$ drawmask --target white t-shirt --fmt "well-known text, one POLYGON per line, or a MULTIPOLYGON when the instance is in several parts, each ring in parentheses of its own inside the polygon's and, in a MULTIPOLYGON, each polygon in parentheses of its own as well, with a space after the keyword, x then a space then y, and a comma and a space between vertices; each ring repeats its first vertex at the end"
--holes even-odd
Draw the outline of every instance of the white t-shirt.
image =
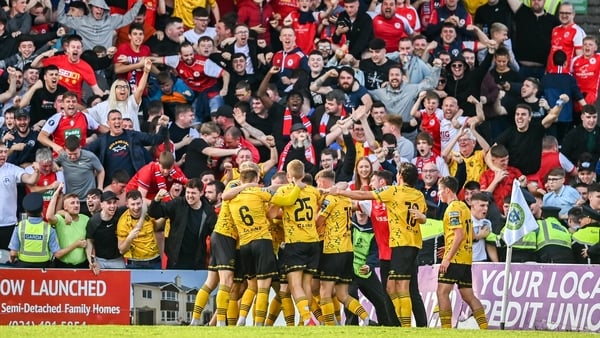
MULTIPOLYGON (((473 241, 472 247, 473 257, 473 262, 487 261, 487 255, 485 247, 485 239, 481 239, 477 241, 473 241)), ((491 230, 491 222, 486 219, 477 220, 476 218, 472 217, 473 231, 474 234, 478 234, 481 228, 485 225, 491 230)))
POLYGON ((217 35, 216 33, 216 29, 213 27, 207 27, 204 33, 200 34, 196 33, 193 29, 191 29, 183 33, 184 38, 188 41, 193 44, 197 44, 198 40, 203 36, 207 36, 213 39, 214 40, 217 35))
MULTIPOLYGON (((116 109, 120 111, 122 115, 122 118, 130 118, 133 122, 133 126, 135 131, 140 131, 140 128, 138 115, 140 106, 135 100, 134 95, 130 95, 126 102, 118 102, 116 109)), ((107 126, 107 121, 109 109, 109 105, 108 101, 103 101, 95 106, 87 109, 87 113, 97 122, 102 125, 107 126)))
POLYGON ((246 44, 245 46, 241 47, 237 46, 237 44, 234 44, 234 52, 237 53, 241 53, 245 55, 246 55, 246 72, 249 74, 254 74, 254 71, 251 57, 250 56, 250 50, 248 45, 246 44))
POLYGON ((0 199, 4 202, 0 204, 0 227, 15 225, 18 220, 16 215, 17 211, 17 183, 21 183, 21 177, 26 171, 22 168, 10 163, 6 163, 0 167, 0 199))

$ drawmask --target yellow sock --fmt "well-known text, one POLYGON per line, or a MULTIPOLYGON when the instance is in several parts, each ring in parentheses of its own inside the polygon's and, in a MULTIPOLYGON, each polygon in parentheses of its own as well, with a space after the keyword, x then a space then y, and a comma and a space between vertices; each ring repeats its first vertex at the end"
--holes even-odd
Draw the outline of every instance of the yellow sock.
POLYGON ((310 319, 310 315, 308 299, 305 297, 300 297, 297 299, 295 299, 296 306, 300 314, 301 320, 302 322, 306 321, 310 319))
POLYGON ((334 307, 334 312, 335 318, 339 324, 340 322, 341 324, 341 304, 336 296, 334 296, 333 295, 332 300, 334 307))
POLYGON ((249 288, 247 288, 244 293, 241 300, 240 308, 239 312, 239 316, 242 317, 246 318, 247 317, 253 302, 256 294, 256 290, 253 290, 249 288))
POLYGON ((235 300, 230 300, 227 309, 227 325, 230 326, 236 326, 238 318, 239 312, 238 300, 237 299, 235 300))
POLYGON ((295 324, 295 308, 290 294, 288 293, 283 292, 279 292, 279 296, 281 300, 281 305, 284 316, 285 321, 287 326, 294 326, 295 324))
POLYGON ((203 311, 204 307, 206 304, 210 295, 211 290, 205 285, 203 285, 199 291, 197 293, 196 297, 193 312, 193 316, 192 314, 193 319, 200 319, 202 311, 203 311))
POLYGON ((271 301, 269 305, 267 317, 265 321, 265 326, 273 326, 274 323, 279 315, 280 311, 281 313, 282 304, 281 300, 278 294, 271 301))
POLYGON ((349 311, 360 317, 360 319, 364 321, 368 319, 368 315, 366 311, 361 305, 358 301, 358 300, 350 296, 348 296, 347 305, 345 304, 349 311))
POLYGON ((268 306, 269 288, 259 288, 256 298, 255 310, 255 314, 254 321, 257 326, 263 326, 264 324, 268 306))
POLYGON ((320 297, 318 296, 313 296, 313 299, 310 306, 311 310, 311 311, 315 317, 320 322, 324 321, 323 320, 323 315, 320 305, 319 307, 320 301, 320 297))
POLYGON ((230 287, 226 285, 220 284, 216 297, 216 304, 217 322, 225 323, 227 316, 227 312, 229 300, 230 287))
POLYGON ((322 312, 323 320, 323 324, 332 326, 335 325, 334 305, 332 299, 330 298, 322 298, 320 301, 320 305, 322 312))
POLYGON ((441 310, 439 312, 439 316, 442 328, 451 328, 452 326, 452 322, 451 324, 452 318, 452 311, 450 310, 445 311, 441 310))
POLYGON ((392 301, 394 307, 395 313, 398 319, 400 320, 401 315, 400 308, 400 301, 397 293, 389 294, 392 301))
POLYGON ((488 329, 488 323, 486 317, 485 312, 483 308, 480 308, 473 310, 473 314, 478 324, 480 329, 488 329))
POLYGON ((410 294, 408 293, 405 294, 401 293, 400 295, 399 293, 400 313, 400 322, 402 327, 411 327, 412 302, 411 301, 410 294))

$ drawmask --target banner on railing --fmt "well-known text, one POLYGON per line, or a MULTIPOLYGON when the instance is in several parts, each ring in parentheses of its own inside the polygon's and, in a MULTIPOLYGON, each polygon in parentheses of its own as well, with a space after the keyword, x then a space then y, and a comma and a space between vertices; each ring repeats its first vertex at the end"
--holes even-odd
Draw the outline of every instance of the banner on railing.
POLYGON ((117 271, 103 271, 99 276, 95 276, 90 270, 57 270, 49 269, 44 271, 37 269, 0 269, 0 324, 9 325, 75 325, 98 324, 130 324, 130 272, 125 270, 117 271))
MULTIPOLYGON (((506 329, 547 330, 558 331, 587 331, 596 332, 600 331, 600 266, 556 264, 512 264, 510 273, 512 282, 508 295, 507 317, 505 325, 506 329)), ((472 268, 474 293, 477 295, 485 309, 490 328, 499 328, 501 319, 502 295, 505 276, 504 263, 475 263, 472 268)), ((419 269, 419 286, 430 321, 430 326, 439 325, 438 317, 434 310, 437 303, 436 289, 437 285, 437 266, 426 266, 419 269)), ((461 299, 457 288, 450 294, 453 306, 453 324, 460 326, 460 322, 465 322, 472 318, 470 309, 461 299)))
MULTIPOLYGON (((191 319, 196 294, 207 275, 206 271, 156 270, 104 270, 96 277, 90 270, 78 270, 0 269, 0 325, 70 325, 95 324, 186 325, 191 319)), ((600 265, 513 264, 511 271, 512 284, 509 291, 506 324, 506 329, 600 332, 600 265)), ((474 263, 473 268, 473 289, 485 308, 490 328, 499 328, 501 312, 501 302, 505 275, 503 263, 474 263)), ((419 286, 428 317, 429 326, 439 326, 439 318, 436 312, 437 266, 424 266, 419 268, 419 286)), ((453 325, 460 327, 477 327, 469 308, 461 299, 457 288, 451 294, 453 313, 453 325)), ((213 305, 212 298, 202 315, 203 322, 209 321, 213 305)), ((361 297, 361 302, 373 319, 374 311, 365 298, 361 297)))

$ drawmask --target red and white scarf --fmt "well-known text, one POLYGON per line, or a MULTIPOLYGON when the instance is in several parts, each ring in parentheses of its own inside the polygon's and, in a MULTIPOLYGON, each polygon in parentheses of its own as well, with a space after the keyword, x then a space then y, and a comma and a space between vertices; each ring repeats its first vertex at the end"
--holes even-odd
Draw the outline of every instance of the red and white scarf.
MULTIPOLYGON (((282 136, 289 136, 291 132, 292 123, 293 119, 292 117, 292 113, 287 106, 284 112, 282 136)), ((308 117, 304 114, 300 113, 300 117, 302 121, 303 126, 304 125, 307 130, 309 134, 312 134, 312 125, 308 117)))
MULTIPOLYGON (((330 114, 326 112, 325 111, 320 121, 319 128, 319 133, 321 137, 325 137, 328 131, 327 126, 329 122, 330 118, 330 114)), ((346 111, 344 107, 342 107, 341 116, 342 119, 346 117, 347 115, 346 111)))
MULTIPOLYGON (((279 158, 278 168, 278 172, 279 171, 285 170, 284 166, 285 164, 286 158, 292 145, 292 143, 290 140, 284 148, 279 158)), ((314 165, 316 165, 316 154, 314 148, 311 143, 311 145, 310 146, 305 148, 305 159, 314 165)))

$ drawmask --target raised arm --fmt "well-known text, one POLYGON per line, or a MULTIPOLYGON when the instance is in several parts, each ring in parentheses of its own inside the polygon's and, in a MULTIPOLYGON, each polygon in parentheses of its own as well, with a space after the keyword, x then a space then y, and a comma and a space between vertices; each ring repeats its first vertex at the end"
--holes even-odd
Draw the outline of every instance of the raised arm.
MULTIPOLYGON (((44 85, 41 79, 38 79, 34 84, 30 86, 26 92, 21 98, 17 106, 21 108, 27 107, 30 103, 33 96, 36 91, 44 87, 44 85)), ((1 103, 1 98, 0 101, 1 103)))
POLYGON ((278 73, 280 70, 280 68, 273 65, 266 74, 260 85, 258 89, 257 94, 266 109, 270 109, 272 107, 274 102, 272 101, 267 92, 268 86, 273 75, 278 73))
POLYGON ((328 78, 333 77, 338 77, 338 73, 336 69, 331 69, 325 73, 318 78, 310 84, 310 88, 309 88, 312 92, 316 92, 321 94, 325 94, 331 91, 333 89, 330 87, 323 87, 323 84, 328 78))
POLYGON ((272 136, 266 136, 265 138, 268 148, 269 146, 270 152, 270 156, 269 160, 265 161, 263 164, 263 168, 264 172, 267 172, 272 168, 278 164, 278 153, 274 137, 272 136))
POLYGON ((138 236, 142 228, 144 223, 147 210, 147 206, 146 201, 142 200, 142 206, 141 215, 138 221, 130 232, 124 240, 118 240, 118 248, 121 255, 125 253, 130 250, 132 241, 138 236))
POLYGON ((555 122, 556 122, 564 104, 568 102, 569 102, 569 96, 565 94, 561 94, 558 99, 555 106, 551 109, 541 122, 544 128, 548 128, 555 122))
POLYGON ((13 98, 16 92, 17 86, 17 82, 16 71, 14 68, 10 67, 6 70, 9 74, 9 88, 4 93, 0 94, 0 103, 2 103, 6 102, 12 98, 13 98))
POLYGON ((149 74, 152 68, 152 61, 149 59, 144 59, 144 61, 143 68, 144 66, 142 77, 141 77, 139 82, 133 95, 137 104, 140 105, 142 101, 142 97, 147 85, 148 81, 149 74))
POLYGON ((54 192, 50 201, 47 208, 46 214, 46 218, 49 224, 51 225, 55 225, 58 221, 56 217, 56 213, 58 201, 63 189, 63 183, 61 182, 58 187, 54 192))
POLYGON ((411 116, 416 118, 419 119, 421 118, 420 107, 422 102, 426 95, 426 91, 422 91, 420 92, 419 93, 417 99, 413 105, 410 112, 411 116))

